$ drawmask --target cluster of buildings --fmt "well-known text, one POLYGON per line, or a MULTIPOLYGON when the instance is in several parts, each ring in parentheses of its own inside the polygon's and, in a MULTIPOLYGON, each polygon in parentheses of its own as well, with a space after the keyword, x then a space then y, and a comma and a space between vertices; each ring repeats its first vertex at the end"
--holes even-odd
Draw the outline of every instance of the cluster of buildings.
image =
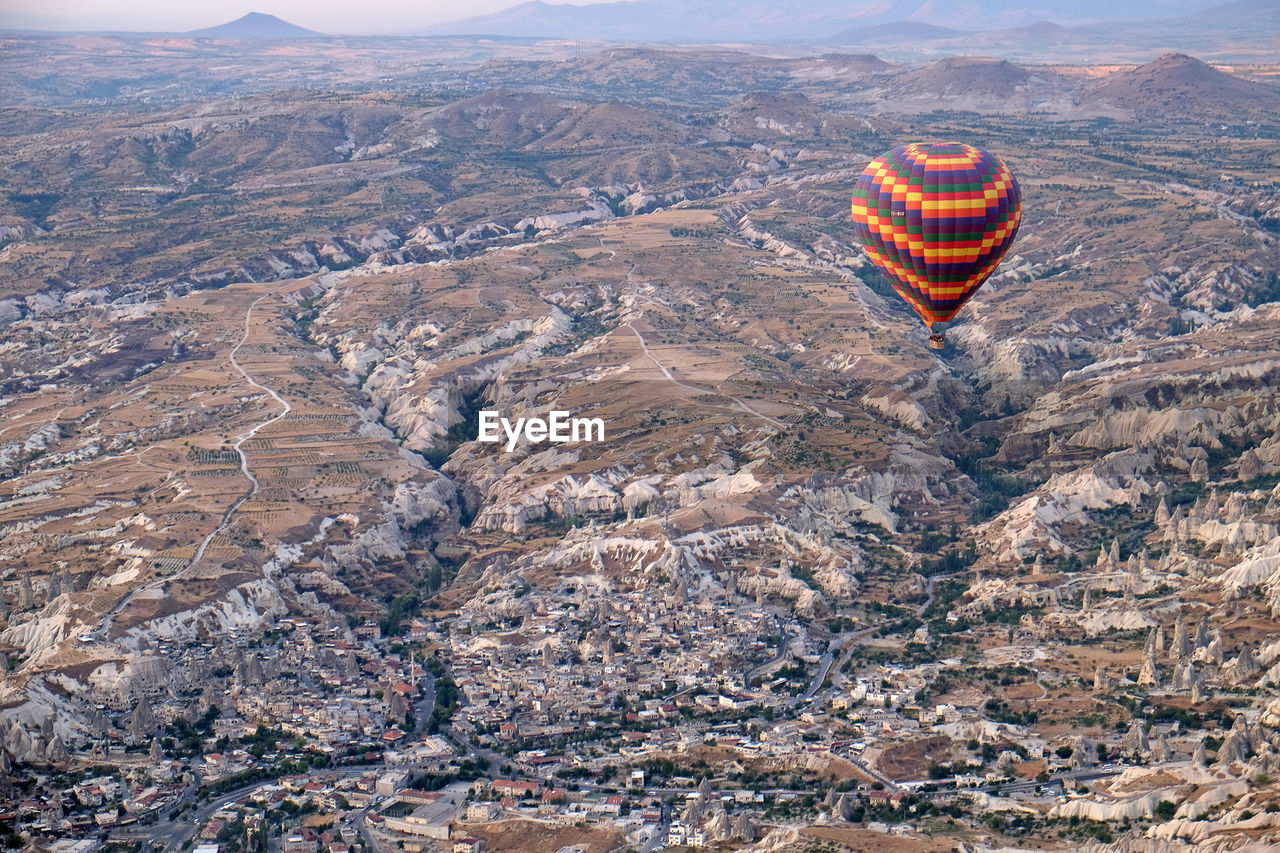
MULTIPOLYGON (((330 819, 329 828, 287 824, 280 842, 287 853, 343 853, 379 839, 399 849, 477 851, 490 823, 512 820, 618 830, 635 846, 707 846, 753 838, 770 822, 856 816, 861 808, 899 809, 905 796, 991 796, 1003 786, 1009 808, 1065 815, 1102 786, 1128 765, 1187 766, 1206 778, 1226 777, 1266 752, 1271 733, 1244 713, 1216 717, 1216 700, 1267 685, 1276 651, 1230 637, 1223 625, 1244 618, 1244 606, 1183 605, 1167 592, 1191 579, 1204 584, 1247 586, 1253 576, 1183 551, 1177 541, 1157 559, 1140 552, 1122 562, 1114 545, 1079 573, 1051 572, 1038 560, 1022 578, 976 580, 939 620, 877 639, 864 632, 843 647, 778 603, 731 596, 715 588, 620 591, 574 577, 544 591, 525 585, 491 587, 445 620, 406 620, 387 638, 376 623, 288 617, 267 634, 234 631, 193 641, 147 644, 114 673, 99 675, 90 738, 65 740, 51 724, 28 748, 59 765, 114 765, 116 774, 82 774, 58 796, 24 797, 7 788, 9 818, 32 837, 91 841, 186 815, 199 787, 262 778, 228 813, 216 813, 200 828, 198 840, 212 846, 225 829, 291 806, 330 819), (1053 692, 1106 706, 1118 695, 1140 697, 1126 725, 1046 729, 1028 711, 1053 692), (717 794, 672 767, 710 748, 726 766, 775 766, 748 789, 716 767, 717 794), (1048 649, 1053 638, 1073 631, 1113 637, 1112 665, 1086 666, 1048 649), (835 765, 851 773, 851 788, 802 818, 788 803, 824 790, 814 772, 835 765), (434 732, 423 727, 448 674, 451 714, 434 732), (928 762, 905 766, 896 757, 926 739, 933 743, 928 762), (1187 701, 1200 712, 1157 717, 1160 705, 1187 701), (1003 694, 1011 676, 1025 687, 1016 700, 1003 694), (944 633, 953 658, 931 655, 944 633), (1125 658, 1125 642, 1141 650, 1125 658)), ((1233 517, 1210 500, 1187 518, 1233 517)), ((4 729, 8 754, 16 754, 23 733, 4 729)))
POLYGON ((816 644, 794 639, 802 630, 767 607, 734 605, 725 597, 692 598, 676 593, 653 595, 651 591, 611 592, 584 585, 508 599, 495 613, 480 600, 469 603, 447 629, 429 635, 448 655, 461 694, 456 720, 507 742, 538 738, 570 738, 581 733, 594 721, 624 707, 635 711, 634 722, 663 728, 688 717, 690 711, 707 713, 775 703, 777 694, 768 685, 749 681, 748 674, 787 643, 788 653, 817 659, 816 644))

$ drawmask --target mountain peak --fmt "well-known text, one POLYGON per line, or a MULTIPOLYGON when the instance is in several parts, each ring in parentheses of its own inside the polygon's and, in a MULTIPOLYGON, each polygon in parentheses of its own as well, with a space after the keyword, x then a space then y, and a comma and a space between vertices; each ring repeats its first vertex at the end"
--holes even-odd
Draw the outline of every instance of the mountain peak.
POLYGON ((236 20, 216 26, 189 31, 189 35, 208 38, 265 39, 284 39, 316 37, 320 34, 288 22, 274 15, 257 12, 250 12, 236 20))
POLYGON ((1148 69, 1157 70, 1183 68, 1207 68, 1212 67, 1203 61, 1184 53, 1170 52, 1159 56, 1140 67, 1148 69))

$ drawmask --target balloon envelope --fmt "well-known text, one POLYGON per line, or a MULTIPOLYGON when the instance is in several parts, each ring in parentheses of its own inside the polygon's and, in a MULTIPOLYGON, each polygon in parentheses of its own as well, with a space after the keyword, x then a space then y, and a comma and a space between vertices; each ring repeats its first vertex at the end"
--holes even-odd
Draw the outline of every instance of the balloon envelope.
POLYGON ((887 151, 870 162, 857 181, 851 202, 855 234, 871 261, 887 274, 892 285, 927 324, 949 321, 993 272, 1015 238, 1021 218, 1021 198, 1017 181, 1002 161, 982 149, 960 143, 914 143, 887 151))

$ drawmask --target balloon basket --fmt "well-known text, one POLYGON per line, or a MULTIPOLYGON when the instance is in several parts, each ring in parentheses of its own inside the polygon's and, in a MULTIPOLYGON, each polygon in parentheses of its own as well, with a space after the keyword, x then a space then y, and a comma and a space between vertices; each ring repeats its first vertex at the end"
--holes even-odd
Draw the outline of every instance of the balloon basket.
POLYGON ((930 334, 928 343, 929 347, 935 350, 941 350, 945 348, 945 340, 943 334, 930 334))

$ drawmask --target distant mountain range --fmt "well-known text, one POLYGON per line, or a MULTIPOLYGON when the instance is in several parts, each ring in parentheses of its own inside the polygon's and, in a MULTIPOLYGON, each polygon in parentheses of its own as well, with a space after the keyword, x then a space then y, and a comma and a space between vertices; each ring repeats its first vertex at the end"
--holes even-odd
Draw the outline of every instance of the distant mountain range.
POLYGON ((251 39, 289 39, 318 37, 320 34, 285 21, 273 15, 255 12, 251 12, 238 19, 221 25, 189 31, 188 35, 203 38, 251 39))
POLYGON ((925 57, 961 54, 997 56, 1011 60, 1042 61, 1048 57, 1084 61, 1143 61, 1152 55, 1167 52, 1191 52, 1205 56, 1232 57, 1236 61, 1276 62, 1280 55, 1280 0, 1235 0, 1230 3, 1170 17, 1138 21, 1130 7, 1118 5, 1127 19, 1065 27, 1061 22, 1042 20, 1016 26, 1003 26, 967 32, 920 23, 906 22, 874 27, 852 27, 823 40, 824 44, 862 51, 872 51, 888 59, 909 60, 925 57))
POLYGON ((1067 26, 1080 26, 1120 20, 1159 19, 1205 11, 1212 3, 1205 0, 1135 0, 1121 4, 1106 0, 1044 0, 1032 3, 1015 0, 971 0, 942 4, 929 0, 900 0, 891 4, 869 0, 779 0, 766 4, 745 4, 731 0, 634 0, 586 5, 551 4, 534 0, 495 13, 430 27, 423 34, 460 34, 699 42, 753 42, 818 39, 843 30, 848 35, 863 33, 875 39, 893 38, 895 28, 908 24, 913 38, 934 38, 956 35, 947 29, 972 32, 1024 26, 1048 20, 1067 26))
MULTIPOLYGON (((769 3, 742 4, 734 0, 626 0, 576 5, 531 0, 495 13, 415 30, 411 18, 394 35, 483 37, 526 40, 545 38, 632 43, 732 44, 739 43, 792 43, 851 53, 873 53, 887 60, 916 62, 958 55, 980 55, 1025 62, 1075 62, 1140 63, 1162 53, 1191 53, 1216 62, 1274 63, 1280 61, 1280 0, 1238 0, 1214 6, 1211 0, 1135 0, 1121 4, 1107 0, 959 0, 950 4, 928 0, 849 0, 773 0, 769 3)), ((277 40, 328 37, 268 14, 253 12, 231 22, 184 33, 197 38, 237 40, 277 40)))

